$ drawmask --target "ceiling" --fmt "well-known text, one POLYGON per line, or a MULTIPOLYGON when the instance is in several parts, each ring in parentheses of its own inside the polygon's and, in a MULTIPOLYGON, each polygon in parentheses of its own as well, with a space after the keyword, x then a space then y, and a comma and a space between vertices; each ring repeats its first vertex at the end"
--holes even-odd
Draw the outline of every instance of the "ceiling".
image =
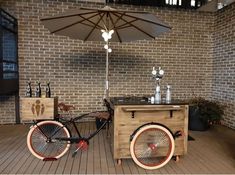
POLYGON ((235 2, 235 0, 208 0, 208 2, 204 5, 197 9, 199 11, 215 12, 216 11, 234 2, 235 2))
POLYGON ((215 12, 216 11, 234 2, 235 2, 235 0, 105 0, 106 3, 126 4, 141 6, 145 6, 164 7, 172 8, 189 9, 196 9, 199 11, 215 12))

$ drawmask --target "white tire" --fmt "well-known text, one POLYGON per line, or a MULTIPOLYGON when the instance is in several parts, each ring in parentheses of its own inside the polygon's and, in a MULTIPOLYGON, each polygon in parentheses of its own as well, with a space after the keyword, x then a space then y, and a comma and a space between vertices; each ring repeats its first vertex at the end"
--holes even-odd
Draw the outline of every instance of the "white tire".
POLYGON ((173 137, 171 133, 168 129, 163 126, 155 124, 151 124, 142 127, 136 132, 131 141, 130 146, 130 150, 131 156, 134 162, 139 166, 145 169, 150 170, 157 169, 162 167, 168 163, 172 157, 174 153, 175 147, 175 142, 173 137))
POLYGON ((67 152, 70 147, 70 143, 67 141, 60 141, 53 138, 61 137, 70 138, 70 134, 67 128, 63 126, 63 124, 59 122, 55 121, 42 121, 31 127, 28 133, 27 138, 27 145, 31 153, 36 157, 40 159, 51 158, 58 159, 61 157, 67 152))

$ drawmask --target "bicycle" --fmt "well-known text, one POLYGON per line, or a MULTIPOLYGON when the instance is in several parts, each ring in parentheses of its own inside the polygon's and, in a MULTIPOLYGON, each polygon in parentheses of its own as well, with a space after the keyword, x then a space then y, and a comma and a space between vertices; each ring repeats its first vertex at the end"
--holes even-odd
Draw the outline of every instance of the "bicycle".
MULTIPOLYGON (((107 125, 107 131, 108 133, 109 124, 111 121, 111 115, 114 113, 106 99, 104 101, 108 111, 93 112, 81 115, 77 117, 68 119, 60 115, 53 120, 37 121, 32 121, 35 123, 31 127, 28 133, 27 138, 27 145, 31 153, 36 157, 40 159, 45 161, 56 160, 63 156, 69 149, 72 144, 76 144, 76 149, 72 155, 74 158, 79 149, 87 150, 89 144, 89 140, 97 134, 107 125), (102 120, 102 125, 98 126, 96 130, 87 136, 82 135, 77 126, 78 123, 84 122, 83 119, 88 117, 97 118, 102 120), (69 127, 71 124, 75 130, 77 135, 73 136, 70 128, 69 127)), ((60 103, 58 106, 60 110, 66 112, 70 115, 70 111, 75 107, 68 105, 63 104, 65 103, 60 103)))
MULTIPOLYGON (((107 108, 107 112, 102 111, 100 112, 93 112, 76 117, 68 120, 60 116, 53 120, 40 121, 38 122, 34 121, 34 125, 31 127, 29 132, 27 136, 27 145, 31 153, 38 158, 45 161, 56 160, 63 156, 69 149, 72 144, 76 144, 76 150, 72 153, 73 158, 80 149, 85 150, 87 149, 89 144, 89 140, 97 134, 107 125, 107 133, 113 114, 113 110, 107 100, 104 100, 105 104, 107 108), (98 126, 96 130, 87 136, 84 136, 80 133, 76 124, 81 122, 85 117, 94 117, 102 120, 102 124, 98 126), (71 133, 72 133, 68 126, 71 123, 77 134, 77 136, 72 138, 71 133)), ((158 123, 146 123, 138 128, 131 134, 130 139, 130 153, 133 160, 137 165, 145 169, 151 170, 160 168, 167 164, 173 156, 175 147, 175 143, 174 139, 177 137, 182 136, 182 132, 178 131, 173 134, 170 129, 163 125, 158 123)), ((69 112, 75 107, 60 103, 59 107, 61 111, 69 112)))

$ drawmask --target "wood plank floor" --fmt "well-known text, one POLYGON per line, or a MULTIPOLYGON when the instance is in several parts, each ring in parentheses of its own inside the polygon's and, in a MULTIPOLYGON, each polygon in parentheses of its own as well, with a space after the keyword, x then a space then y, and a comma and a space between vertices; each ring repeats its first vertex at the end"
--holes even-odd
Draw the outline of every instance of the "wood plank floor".
MULTIPOLYGON (((222 126, 216 126, 205 132, 201 132, 189 131, 190 134, 196 141, 188 141, 188 154, 182 157, 178 163, 172 160, 165 166, 161 169, 150 171, 145 170, 137 166, 131 159, 123 160, 121 166, 117 165, 115 161, 113 160, 109 142, 105 130, 104 130, 91 140, 88 151, 79 151, 75 158, 72 158, 72 153, 76 147, 71 147, 69 152, 59 160, 55 161, 45 162, 33 157, 28 150, 26 143, 26 137, 29 129, 29 125, 0 125, 0 173, 3 174, 235 174, 235 131, 222 126)), ((94 129, 95 125, 82 124, 81 129, 85 134, 90 130, 94 129)))

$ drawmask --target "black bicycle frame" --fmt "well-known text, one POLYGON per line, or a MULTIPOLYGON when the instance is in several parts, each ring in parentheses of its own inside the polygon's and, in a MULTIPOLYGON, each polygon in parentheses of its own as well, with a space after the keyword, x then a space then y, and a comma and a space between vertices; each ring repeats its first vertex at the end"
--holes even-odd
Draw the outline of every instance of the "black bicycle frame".
MULTIPOLYGON (((108 111, 110 115, 108 119, 106 119, 103 123, 96 131, 92 133, 87 137, 82 137, 81 133, 79 131, 75 121, 76 121, 86 116, 89 116, 89 112, 88 114, 84 114, 77 117, 73 118, 69 120, 68 120, 61 118, 60 117, 55 119, 55 121, 61 122, 63 126, 57 129, 50 137, 54 136, 60 129, 66 127, 68 130, 70 134, 70 138, 56 138, 56 139, 65 141, 69 141, 71 143, 77 143, 82 139, 86 140, 87 141, 94 137, 96 134, 100 132, 103 127, 104 127, 107 123, 109 128, 109 122, 111 121, 111 117, 113 113, 113 109, 111 107, 109 102, 105 99, 104 100, 105 106, 106 106, 108 111), (67 126, 68 124, 72 124, 75 129, 78 136, 79 137, 72 137, 71 138, 72 134, 70 130, 67 126)), ((35 125, 37 125, 37 126, 42 134, 48 139, 49 139, 40 127, 36 124, 41 121, 33 121, 35 125)))
MULTIPOLYGON (((50 137, 53 137, 61 128, 66 127, 68 130, 71 136, 72 136, 71 133, 70 129, 66 126, 69 124, 72 124, 75 129, 76 133, 77 133, 78 137, 62 138, 55 138, 59 140, 70 141, 70 143, 78 142, 82 139, 86 140, 87 141, 94 137, 94 136, 102 130, 105 125, 111 121, 111 118, 108 119, 104 121, 104 122, 96 131, 92 133, 87 137, 82 137, 81 133, 79 131, 75 121, 76 120, 83 117, 84 116, 79 116, 79 118, 75 118, 68 121, 64 120, 66 121, 58 121, 60 122, 64 125, 63 126, 59 128, 55 131, 54 132, 50 137)), ((44 132, 41 128, 41 127, 37 125, 37 123, 39 122, 33 121, 35 125, 39 128, 40 132, 48 139, 50 139, 44 132)))

